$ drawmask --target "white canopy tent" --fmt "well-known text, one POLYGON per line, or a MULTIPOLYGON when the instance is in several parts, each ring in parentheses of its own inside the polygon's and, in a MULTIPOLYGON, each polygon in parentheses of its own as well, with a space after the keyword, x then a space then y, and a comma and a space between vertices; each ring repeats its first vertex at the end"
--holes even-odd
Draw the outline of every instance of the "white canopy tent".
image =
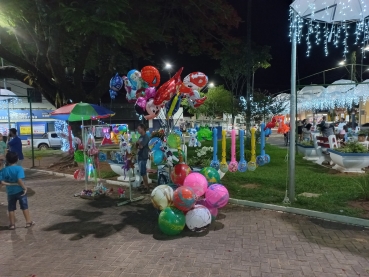
MULTIPOLYGON (((350 24, 355 25, 354 32, 356 39, 355 44, 366 46, 369 35, 369 26, 367 18, 369 15, 369 0, 295 0, 290 6, 290 34, 292 46, 291 57, 291 92, 290 107, 291 115, 290 132, 291 134, 290 141, 295 143, 296 133, 296 124, 295 120, 296 116, 296 66, 297 42, 300 42, 302 37, 306 37, 307 49, 307 56, 310 52, 313 40, 318 44, 323 41, 325 54, 328 55, 328 44, 331 43, 337 46, 342 43, 344 50, 344 57, 348 52, 348 29, 350 24), (309 39, 312 34, 315 34, 315 39, 309 39), (306 32, 303 36, 304 31, 306 32)), ((295 144, 291 143, 289 149, 289 184, 288 191, 289 197, 286 201, 294 201, 295 197, 295 144)))

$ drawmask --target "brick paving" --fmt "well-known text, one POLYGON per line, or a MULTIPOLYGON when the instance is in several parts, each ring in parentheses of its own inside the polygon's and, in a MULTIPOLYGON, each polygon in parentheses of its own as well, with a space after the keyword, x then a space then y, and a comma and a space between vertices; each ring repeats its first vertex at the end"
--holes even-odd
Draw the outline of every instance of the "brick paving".
MULTIPOLYGON (((14 276, 19 277, 87 276, 116 277, 208 277, 237 277, 260 276, 264 277, 299 276, 317 276, 321 277, 342 276, 369 276, 369 231, 362 228, 322 221, 301 216, 229 205, 221 211, 216 223, 212 225, 208 233, 197 234, 186 231, 179 237, 167 237, 161 234, 157 226, 157 214, 147 199, 130 206, 116 207, 114 201, 107 198, 96 201, 74 198, 73 194, 83 188, 83 184, 66 178, 58 178, 36 173, 28 177, 27 186, 31 189, 29 198, 31 214, 37 225, 30 229, 25 229, 22 215, 17 211, 17 228, 14 232, 7 230, 6 206, 0 206, 0 277, 14 276)), ((3 188, 0 192, 0 202, 7 202, 3 188)))

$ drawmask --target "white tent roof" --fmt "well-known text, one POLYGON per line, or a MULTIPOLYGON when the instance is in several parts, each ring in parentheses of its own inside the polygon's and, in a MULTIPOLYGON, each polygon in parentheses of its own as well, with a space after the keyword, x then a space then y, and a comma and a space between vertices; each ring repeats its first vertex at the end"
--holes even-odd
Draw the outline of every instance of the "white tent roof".
POLYGON ((368 0, 302 0, 296 0, 290 5, 302 18, 331 23, 349 21, 360 21, 369 16, 369 11, 368 0))

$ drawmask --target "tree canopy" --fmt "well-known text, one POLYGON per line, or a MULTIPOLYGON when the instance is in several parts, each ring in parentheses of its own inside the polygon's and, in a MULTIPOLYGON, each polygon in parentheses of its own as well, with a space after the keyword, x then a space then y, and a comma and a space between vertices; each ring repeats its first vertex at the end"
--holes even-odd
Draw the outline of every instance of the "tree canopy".
POLYGON ((0 69, 0 78, 14 78, 26 83, 40 91, 46 99, 59 106, 65 99, 97 101, 107 90, 109 79, 117 72, 125 72, 135 66, 140 59, 149 59, 153 54, 153 46, 160 44, 176 46, 180 53, 187 53, 195 55, 206 52, 211 55, 216 55, 227 40, 231 40, 229 31, 238 26, 240 19, 234 8, 224 0, 171 0, 142 0, 138 2, 131 0, 50 0, 2 0, 0 12, 0 31, 1 37, 0 54, 6 61, 7 66, 0 69))
MULTIPOLYGON (((225 89, 223 85, 212 88, 208 89, 207 93, 200 93, 208 98, 205 103, 198 108, 193 109, 189 107, 189 112, 193 114, 201 114, 208 118, 213 119, 217 117, 223 117, 223 113, 232 114, 233 109, 238 109, 239 105, 238 106, 239 100, 235 99, 231 92, 225 89)), ((186 98, 185 100, 184 98, 183 103, 183 107, 188 107, 186 98)))

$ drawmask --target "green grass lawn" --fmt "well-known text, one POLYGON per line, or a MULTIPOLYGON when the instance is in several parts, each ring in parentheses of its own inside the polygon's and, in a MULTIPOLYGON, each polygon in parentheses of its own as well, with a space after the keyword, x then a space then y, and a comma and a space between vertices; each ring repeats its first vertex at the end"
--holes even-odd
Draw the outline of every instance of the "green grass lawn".
MULTIPOLYGON (((318 211, 353 216, 360 216, 361 210, 350 208, 348 202, 354 200, 362 199, 365 192, 369 197, 369 178, 367 174, 363 176, 342 174, 330 169, 302 159, 302 156, 297 155, 296 160, 296 193, 297 201, 290 206, 318 211), (297 195, 305 192, 321 194, 318 198, 309 198, 297 195), (364 179, 368 180, 366 185, 364 179)), ((244 173, 237 172, 233 173, 228 172, 221 181, 228 189, 232 198, 242 199, 271 204, 281 205, 285 195, 288 171, 286 157, 288 150, 266 144, 266 152, 271 158, 271 162, 265 166, 259 167, 253 172, 248 171, 244 173)), ((194 155, 195 148, 188 148, 188 156, 194 155)), ((219 144, 218 149, 218 158, 221 159, 221 147, 219 144)), ((204 142, 202 146, 211 146, 212 142, 204 142)), ((257 144, 257 156, 261 147, 257 144)), ((229 151, 227 151, 227 160, 229 160, 229 151)))
MULTIPOLYGON (((34 152, 34 156, 35 158, 40 157, 42 158, 43 157, 57 156, 61 156, 66 152, 62 152, 61 150, 55 150, 51 149, 45 150, 41 150, 35 149, 34 152)), ((32 150, 30 149, 26 149, 28 150, 23 150, 23 155, 27 158, 32 158, 32 150)))

